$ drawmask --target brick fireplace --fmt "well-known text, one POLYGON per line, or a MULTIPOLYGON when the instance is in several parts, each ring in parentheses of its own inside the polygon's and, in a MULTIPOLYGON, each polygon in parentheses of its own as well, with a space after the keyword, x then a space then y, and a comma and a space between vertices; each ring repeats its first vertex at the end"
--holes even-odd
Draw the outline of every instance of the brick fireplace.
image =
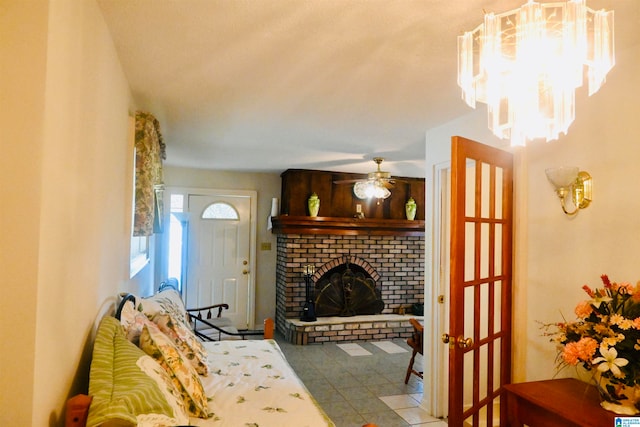
POLYGON ((277 244, 276 297, 276 328, 290 341, 302 344, 329 341, 349 341, 396 338, 409 336, 412 331, 407 316, 401 316, 405 311, 409 313, 414 303, 423 303, 424 289, 424 235, 343 235, 321 234, 278 234, 277 244), (381 314, 377 316, 365 316, 364 319, 348 317, 336 319, 319 317, 316 322, 301 323, 300 319, 305 301, 305 284, 303 276, 303 265, 312 264, 317 268, 313 277, 314 283, 326 273, 343 265, 350 265, 363 272, 373 280, 384 304, 381 314))
POLYGON ((289 169, 282 173, 282 185, 280 213, 272 218, 272 232, 277 235, 276 304, 276 328, 291 342, 301 344, 331 341, 351 341, 378 340, 410 336, 412 328, 407 314, 414 304, 423 303, 424 286, 425 182, 424 178, 398 177, 389 197, 385 199, 360 199, 353 193, 353 185, 344 184, 369 179, 367 174, 298 169, 289 169), (323 303, 322 298, 334 302, 343 297, 344 310, 338 304, 332 306, 314 321, 305 322, 301 320, 306 301, 306 285, 302 270, 308 263, 314 266, 313 284, 321 290, 317 303, 323 303), (321 201, 318 215, 310 216, 307 201, 314 193, 321 201), (412 198, 419 207, 413 220, 407 219, 405 205, 412 198), (352 269, 356 277, 350 278, 342 272, 348 267, 352 269), (342 287, 335 285, 338 280, 336 275, 341 275, 342 287), (332 287, 326 294, 327 276, 332 287))

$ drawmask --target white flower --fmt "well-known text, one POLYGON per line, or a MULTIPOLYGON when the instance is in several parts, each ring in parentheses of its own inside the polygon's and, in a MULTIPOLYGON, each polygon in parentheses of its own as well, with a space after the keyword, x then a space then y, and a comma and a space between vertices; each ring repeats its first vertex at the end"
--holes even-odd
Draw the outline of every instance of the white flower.
POLYGON ((595 307, 599 309, 601 304, 604 303, 608 303, 613 300, 612 299, 612 298, 606 295, 602 296, 600 296, 598 292, 596 294, 592 300, 590 300, 590 303, 595 307))
POLYGON ((611 371, 615 377, 623 379, 624 375, 619 368, 627 365, 630 362, 626 359, 622 358, 617 358, 618 354, 617 350, 613 347, 608 349, 603 345, 599 350, 602 357, 595 358, 593 361, 594 364, 599 364, 597 368, 600 372, 604 372, 611 371))

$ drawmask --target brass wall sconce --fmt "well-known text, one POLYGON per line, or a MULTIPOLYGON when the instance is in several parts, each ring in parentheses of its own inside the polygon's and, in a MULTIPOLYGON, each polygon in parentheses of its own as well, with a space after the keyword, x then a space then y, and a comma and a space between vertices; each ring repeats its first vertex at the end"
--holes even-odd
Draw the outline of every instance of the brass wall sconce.
POLYGON ((592 178, 588 172, 584 171, 580 171, 578 167, 572 167, 562 166, 564 167, 550 168, 546 169, 545 172, 550 183, 554 186, 556 193, 560 199, 561 205, 564 213, 568 215, 575 215, 579 210, 588 207, 592 200, 592 178), (567 210, 567 199, 570 199, 574 207, 572 211, 567 210))

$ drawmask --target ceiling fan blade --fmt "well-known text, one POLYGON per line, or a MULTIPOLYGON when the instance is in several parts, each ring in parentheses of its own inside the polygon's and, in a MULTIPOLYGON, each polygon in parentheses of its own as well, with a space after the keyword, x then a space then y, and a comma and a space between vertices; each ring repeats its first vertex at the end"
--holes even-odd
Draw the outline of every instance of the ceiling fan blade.
POLYGON ((337 180, 332 182, 335 184, 350 184, 358 182, 366 181, 367 180, 357 179, 352 179, 350 180, 337 180))
POLYGON ((377 164, 377 170, 368 174, 368 178, 360 179, 340 180, 336 180, 332 182, 335 184, 342 184, 365 183, 369 183, 377 186, 381 186, 387 189, 392 189, 397 182, 402 182, 406 183, 407 181, 402 179, 398 179, 391 177, 389 172, 381 171, 381 164, 384 159, 380 157, 376 157, 372 160, 377 164))
POLYGON ((400 183, 408 183, 409 181, 399 178, 392 177, 390 178, 381 179, 380 182, 387 183, 391 183, 389 184, 394 185, 400 183))

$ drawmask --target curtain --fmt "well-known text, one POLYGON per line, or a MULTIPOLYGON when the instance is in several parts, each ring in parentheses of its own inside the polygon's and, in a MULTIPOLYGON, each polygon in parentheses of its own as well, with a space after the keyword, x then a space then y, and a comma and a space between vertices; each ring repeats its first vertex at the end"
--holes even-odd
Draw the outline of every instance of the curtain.
POLYGON ((135 202, 133 236, 151 236, 154 231, 154 221, 156 225, 156 231, 161 223, 161 218, 156 218, 156 213, 162 212, 160 204, 163 185, 162 160, 166 158, 165 145, 162 139, 159 122, 151 113, 137 111, 135 118, 135 202))

